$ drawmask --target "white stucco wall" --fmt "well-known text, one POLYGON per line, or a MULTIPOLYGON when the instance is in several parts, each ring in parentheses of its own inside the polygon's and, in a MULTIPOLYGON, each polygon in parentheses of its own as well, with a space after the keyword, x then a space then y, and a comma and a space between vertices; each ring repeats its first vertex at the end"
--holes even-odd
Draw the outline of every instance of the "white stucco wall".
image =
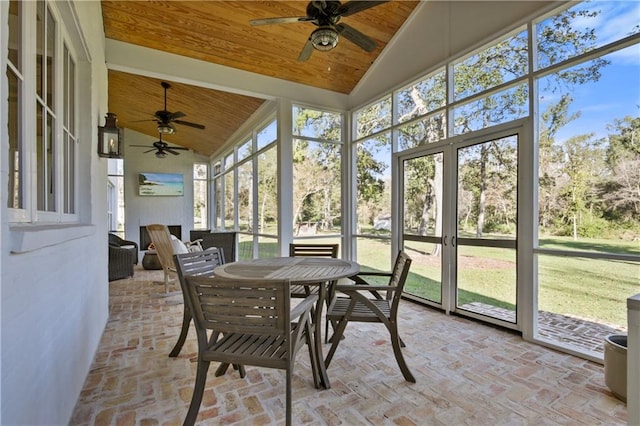
MULTIPOLYGON (((7 185, 7 153, 6 78, 2 72, 0 118, 1 161, 0 188, 0 259, 1 319, 0 323, 1 349, 1 400, 0 425, 60 425, 68 423, 88 372, 108 316, 107 248, 106 229, 106 162, 96 156, 97 133, 96 129, 107 108, 107 77, 104 53, 104 39, 100 2, 93 1, 58 2, 62 19, 70 29, 77 22, 80 27, 72 31, 83 34, 85 45, 75 46, 88 60, 79 60, 77 70, 80 83, 78 96, 79 124, 78 159, 81 177, 78 183, 80 224, 39 226, 9 224, 6 213, 7 185)), ((2 29, 0 56, 4 59, 0 66, 5 70, 7 2, 0 2, 2 29)))

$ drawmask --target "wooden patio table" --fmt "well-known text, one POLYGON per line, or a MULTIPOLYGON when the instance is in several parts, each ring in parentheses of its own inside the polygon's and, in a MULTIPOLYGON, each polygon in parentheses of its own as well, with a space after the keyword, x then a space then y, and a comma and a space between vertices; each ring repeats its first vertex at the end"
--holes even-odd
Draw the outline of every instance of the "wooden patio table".
POLYGON ((293 284, 302 284, 311 286, 318 285, 318 300, 316 305, 314 322, 314 343, 317 351, 320 376, 320 385, 327 390, 331 387, 324 363, 324 358, 322 352, 321 323, 322 310, 325 303, 328 282, 352 276, 359 272, 360 267, 356 262, 333 258, 299 257, 277 257, 234 262, 221 265, 214 270, 214 274, 223 277, 241 279, 259 278, 276 279, 288 279, 293 284))

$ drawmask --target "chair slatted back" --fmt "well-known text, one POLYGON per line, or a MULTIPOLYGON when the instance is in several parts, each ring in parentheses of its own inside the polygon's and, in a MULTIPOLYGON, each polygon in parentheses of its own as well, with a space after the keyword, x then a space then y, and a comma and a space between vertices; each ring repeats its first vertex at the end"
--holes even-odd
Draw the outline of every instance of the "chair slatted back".
POLYGON ((398 307, 403 291, 404 286, 408 275, 412 260, 405 251, 400 251, 396 258, 389 284, 391 286, 395 286, 396 290, 392 292, 387 292, 387 299, 389 300, 393 297, 392 306, 392 314, 397 311, 398 307))
POLYGON ((225 263, 224 254, 219 248, 211 248, 205 251, 199 251, 173 255, 179 278, 180 278, 181 283, 186 275, 207 276, 214 276, 213 272, 216 267, 225 263))
POLYGON ((177 341, 169 356, 174 357, 178 356, 186 340, 190 324, 192 317, 185 284, 185 276, 189 275, 200 276, 214 276, 214 271, 216 267, 225 263, 224 255, 222 250, 217 248, 211 248, 205 251, 197 251, 178 254, 174 255, 174 262, 178 276, 184 300, 184 311, 181 332, 177 341))
POLYGON ((154 246, 160 262, 164 270, 171 269, 176 269, 173 260, 174 250, 171 241, 171 235, 167 226, 163 224, 151 224, 146 227, 151 240, 154 246))
POLYGON ((186 275, 185 281, 197 330, 212 330, 213 332, 269 335, 284 339, 289 339, 291 327, 290 320, 290 308, 289 289, 290 285, 288 280, 237 280, 218 277, 209 277, 186 275))
POLYGON ((294 243, 290 243, 289 248, 289 257, 326 257, 337 258, 339 248, 339 244, 316 244, 294 243))

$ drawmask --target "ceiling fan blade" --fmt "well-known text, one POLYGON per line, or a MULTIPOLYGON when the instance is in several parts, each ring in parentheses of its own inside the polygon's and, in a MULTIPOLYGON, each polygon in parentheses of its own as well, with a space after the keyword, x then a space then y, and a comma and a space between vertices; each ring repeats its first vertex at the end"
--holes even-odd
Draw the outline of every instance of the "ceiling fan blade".
POLYGON ((157 121, 157 119, 155 118, 153 119, 139 120, 131 121, 132 123, 141 122, 148 122, 157 121))
POLYGON ((168 115, 168 121, 173 121, 176 119, 181 118, 186 116, 187 115, 180 111, 177 111, 168 115))
POLYGON ((302 50, 299 55, 298 60, 299 62, 303 62, 308 60, 311 56, 313 52, 314 48, 310 37, 309 37, 306 42, 302 50))
POLYGON ((364 50, 368 52, 372 52, 376 48, 377 44, 370 38, 358 30, 344 23, 336 24, 336 28, 340 35, 344 36, 344 37, 364 50))
POLYGON ((205 129, 205 126, 203 125, 189 122, 180 120, 173 120, 173 123, 179 124, 195 128, 203 130, 205 129))
POLYGON ((356 13, 388 2, 389 1, 351 1, 341 5, 335 12, 334 15, 339 15, 344 17, 349 16, 356 13))
POLYGON ((249 23, 253 26, 266 25, 275 24, 293 23, 311 21, 315 19, 312 17, 306 16, 304 17, 279 17, 259 19, 250 20, 249 23))
POLYGON ((144 153, 147 153, 152 152, 156 150, 156 148, 151 148, 153 149, 150 149, 146 151, 142 152, 144 153))
POLYGON ((133 147, 138 147, 149 148, 149 145, 135 145, 133 144, 128 146, 133 147))
POLYGON ((162 151, 167 152, 168 152, 174 155, 179 155, 179 153, 175 151, 171 148, 166 148, 162 151))

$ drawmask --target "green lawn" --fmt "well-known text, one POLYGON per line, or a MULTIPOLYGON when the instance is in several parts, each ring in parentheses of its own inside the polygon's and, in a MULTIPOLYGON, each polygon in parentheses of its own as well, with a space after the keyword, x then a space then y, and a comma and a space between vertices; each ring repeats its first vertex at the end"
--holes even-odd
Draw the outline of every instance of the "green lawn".
MULTIPOLYGON (((538 297, 538 310, 576 317, 626 328, 626 298, 640 292, 640 263, 545 255, 537 255, 539 292, 538 297)), ((511 310, 515 310, 516 296, 515 250, 467 246, 458 248, 458 305, 474 302, 479 302, 511 310)), ((441 303, 441 277, 440 258, 431 255, 433 244, 408 241, 405 246, 413 261, 405 291, 436 302, 441 303)), ((540 241, 542 247, 563 250, 578 250, 640 255, 640 243, 607 240, 583 239, 577 242, 566 238, 548 238, 540 241)), ((390 241, 370 238, 359 238, 358 243, 358 261, 365 270, 390 270, 392 257, 390 241)), ((276 255, 276 241, 261 241, 260 250, 265 256, 276 255)), ((251 253, 251 243, 241 236, 240 240, 241 252, 251 253)), ((326 242, 334 240, 317 239, 326 242)))

